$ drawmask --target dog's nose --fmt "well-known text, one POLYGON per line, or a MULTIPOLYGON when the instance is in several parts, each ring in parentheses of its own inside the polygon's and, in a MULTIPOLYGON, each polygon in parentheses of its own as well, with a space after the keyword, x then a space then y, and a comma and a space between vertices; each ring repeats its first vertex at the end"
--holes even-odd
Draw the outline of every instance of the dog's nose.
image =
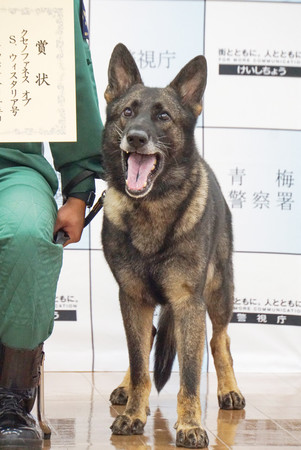
POLYGON ((136 149, 143 147, 147 142, 148 140, 148 136, 146 132, 142 130, 138 130, 132 129, 134 130, 130 130, 127 135, 127 141, 130 146, 135 148, 136 149))

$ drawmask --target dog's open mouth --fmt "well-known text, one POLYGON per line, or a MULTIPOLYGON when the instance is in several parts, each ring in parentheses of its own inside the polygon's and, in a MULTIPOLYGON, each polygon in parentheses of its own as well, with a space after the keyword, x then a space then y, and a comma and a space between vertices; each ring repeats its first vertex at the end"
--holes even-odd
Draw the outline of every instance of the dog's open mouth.
POLYGON ((152 189, 153 183, 157 175, 158 175, 161 164, 161 159, 159 154, 145 154, 133 152, 129 153, 122 152, 125 164, 126 182, 126 190, 129 195, 137 198, 145 196, 152 189))

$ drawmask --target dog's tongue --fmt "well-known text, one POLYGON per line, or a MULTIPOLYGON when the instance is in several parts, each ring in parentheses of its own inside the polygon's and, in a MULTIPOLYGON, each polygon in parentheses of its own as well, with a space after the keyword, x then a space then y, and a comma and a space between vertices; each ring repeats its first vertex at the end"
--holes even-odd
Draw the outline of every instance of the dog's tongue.
POLYGON ((128 159, 128 166, 127 185, 130 190, 137 191, 141 190, 146 186, 148 176, 156 162, 156 158, 155 155, 146 155, 135 153, 131 153, 128 159))

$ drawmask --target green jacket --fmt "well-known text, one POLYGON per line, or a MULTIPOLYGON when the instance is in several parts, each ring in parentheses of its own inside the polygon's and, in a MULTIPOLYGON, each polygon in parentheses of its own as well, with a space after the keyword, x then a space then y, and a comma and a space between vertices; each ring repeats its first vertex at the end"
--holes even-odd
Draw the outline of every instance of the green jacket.
MULTIPOLYGON (((80 0, 74 0, 76 75, 77 132, 77 142, 50 143, 51 150, 56 170, 61 173, 62 181, 62 189, 75 177, 84 170, 89 169, 95 173, 75 186, 69 194, 87 193, 95 189, 94 178, 104 178, 104 173, 101 160, 101 139, 103 126, 101 120, 90 52, 88 44, 84 38, 81 26, 82 9, 80 0)), ((48 181, 54 193, 57 191, 58 185, 56 174, 51 166, 43 156, 41 143, 6 143, 0 145, 0 168, 18 165, 28 166, 40 172, 48 181)))

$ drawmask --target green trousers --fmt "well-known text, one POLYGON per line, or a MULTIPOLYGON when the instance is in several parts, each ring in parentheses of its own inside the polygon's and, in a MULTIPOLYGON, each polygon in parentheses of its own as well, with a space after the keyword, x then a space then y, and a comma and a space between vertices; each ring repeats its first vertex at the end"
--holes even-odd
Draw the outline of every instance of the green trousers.
POLYGON ((43 176, 33 169, 21 166, 0 169, 0 318, 0 342, 10 347, 32 349, 44 341, 52 332, 54 320, 54 301, 57 282, 62 262, 63 246, 52 244, 53 229, 56 218, 57 209, 52 190, 43 176))
MULTIPOLYGON (((57 188, 57 178, 53 169, 42 155, 40 143, 0 143, 0 342, 8 347, 32 350, 49 337, 53 328, 56 286, 62 262, 62 246, 53 244, 53 229, 56 218, 57 208, 53 196, 57 188)), ((100 177, 103 173, 100 156, 102 123, 99 112, 97 95, 89 47, 82 33, 82 0, 74 0, 75 13, 74 17, 76 69, 77 142, 59 142, 50 144, 56 169, 61 172, 63 186, 84 170, 88 169, 100 177)), ((77 185, 71 193, 85 193, 94 189, 94 175, 77 185)))

